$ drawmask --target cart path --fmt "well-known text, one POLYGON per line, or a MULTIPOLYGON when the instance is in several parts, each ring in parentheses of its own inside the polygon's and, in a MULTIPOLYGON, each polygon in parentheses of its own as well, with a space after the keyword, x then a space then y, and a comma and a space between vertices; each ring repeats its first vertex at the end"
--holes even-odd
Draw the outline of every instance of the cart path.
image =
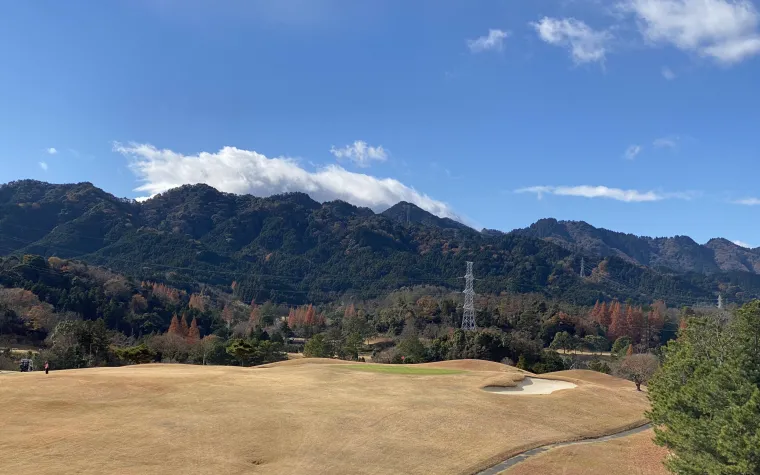
POLYGON ((626 437, 647 430, 651 428, 651 424, 648 423, 641 426, 631 429, 599 437, 567 442, 562 442, 549 444, 525 451, 509 458, 504 461, 485 470, 477 473, 477 475, 496 475, 524 461, 529 458, 540 454, 552 449, 576 445, 597 443, 626 437))

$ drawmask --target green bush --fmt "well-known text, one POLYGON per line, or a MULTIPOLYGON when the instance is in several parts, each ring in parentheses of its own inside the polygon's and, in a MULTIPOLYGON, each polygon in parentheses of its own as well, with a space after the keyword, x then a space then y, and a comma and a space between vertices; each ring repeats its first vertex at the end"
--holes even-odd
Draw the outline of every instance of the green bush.
POLYGON ((304 346, 303 355, 308 358, 329 358, 333 356, 330 346, 325 340, 324 334, 317 334, 308 340, 304 346))
POLYGON ((115 352, 118 358, 132 364, 144 364, 153 362, 155 360, 157 353, 153 350, 149 348, 144 344, 141 345, 117 349, 115 352))
POLYGON ((611 370, 610 366, 605 362, 598 359, 596 359, 589 362, 587 366, 589 370, 597 371, 606 374, 610 374, 611 370))

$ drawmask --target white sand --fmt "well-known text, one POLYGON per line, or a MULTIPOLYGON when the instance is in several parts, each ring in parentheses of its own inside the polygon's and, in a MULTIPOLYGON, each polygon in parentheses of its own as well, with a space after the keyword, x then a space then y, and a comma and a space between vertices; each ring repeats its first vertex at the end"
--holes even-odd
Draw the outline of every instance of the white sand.
POLYGON ((489 386, 482 388, 486 391, 499 394, 512 395, 541 395, 550 394, 556 391, 575 388, 577 385, 566 381, 542 379, 538 378, 525 377, 522 381, 518 382, 516 387, 507 387, 489 386))

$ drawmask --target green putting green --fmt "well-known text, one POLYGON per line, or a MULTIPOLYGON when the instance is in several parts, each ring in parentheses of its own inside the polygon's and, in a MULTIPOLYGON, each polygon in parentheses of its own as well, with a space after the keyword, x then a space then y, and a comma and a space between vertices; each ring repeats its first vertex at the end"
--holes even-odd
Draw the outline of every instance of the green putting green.
POLYGON ((465 371, 459 370, 428 368, 403 365, 368 364, 367 364, 358 364, 354 365, 341 366, 347 369, 359 371, 396 374, 423 375, 444 375, 465 373, 465 371))

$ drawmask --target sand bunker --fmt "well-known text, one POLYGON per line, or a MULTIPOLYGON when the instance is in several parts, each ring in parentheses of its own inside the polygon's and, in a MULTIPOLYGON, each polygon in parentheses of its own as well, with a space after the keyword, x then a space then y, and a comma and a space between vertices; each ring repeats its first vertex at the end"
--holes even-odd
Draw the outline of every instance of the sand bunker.
POLYGON ((517 382, 515 386, 511 387, 495 386, 485 386, 483 390, 494 393, 510 395, 533 395, 550 394, 556 391, 575 388, 577 385, 566 381, 542 379, 538 378, 525 377, 522 381, 517 382))

